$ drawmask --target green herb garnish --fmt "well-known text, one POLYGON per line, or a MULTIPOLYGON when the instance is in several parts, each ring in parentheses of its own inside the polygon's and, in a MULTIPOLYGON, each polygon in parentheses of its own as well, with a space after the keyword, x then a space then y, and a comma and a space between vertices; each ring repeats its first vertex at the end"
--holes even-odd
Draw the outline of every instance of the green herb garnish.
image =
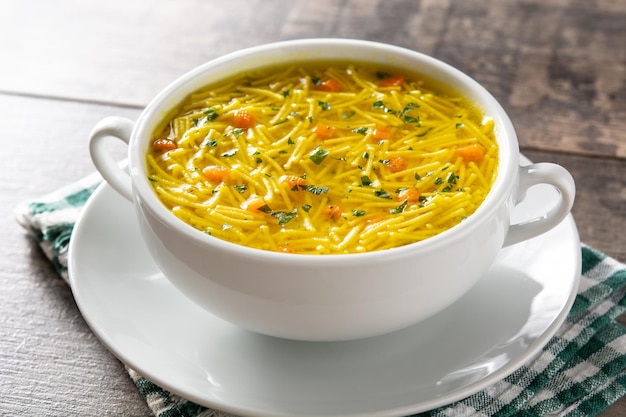
POLYGON ((329 152, 329 151, 326 150, 319 147, 317 147, 314 152, 310 154, 310 158, 314 163, 318 165, 328 156, 329 152))
POLYGON ((374 191, 374 195, 380 198, 389 199, 391 199, 392 198, 390 194, 385 190, 383 189, 378 190, 374 191))
POLYGON ((203 112, 203 114, 205 114, 207 122, 208 121, 212 121, 216 119, 219 116, 217 112, 213 109, 210 109, 203 112))
POLYGON ((389 211, 393 214, 398 214, 402 213, 405 209, 407 205, 407 201, 404 201, 397 207, 389 211))
POLYGON ((237 154, 238 150, 239 149, 234 149, 230 150, 221 154, 222 157, 231 157, 237 154))
POLYGON ((301 188, 301 189, 309 192, 315 195, 320 195, 328 192, 330 187, 324 186, 303 185, 299 187, 301 188))
POLYGON ((318 104, 322 109, 322 111, 327 111, 331 109, 331 103, 318 100, 318 104))

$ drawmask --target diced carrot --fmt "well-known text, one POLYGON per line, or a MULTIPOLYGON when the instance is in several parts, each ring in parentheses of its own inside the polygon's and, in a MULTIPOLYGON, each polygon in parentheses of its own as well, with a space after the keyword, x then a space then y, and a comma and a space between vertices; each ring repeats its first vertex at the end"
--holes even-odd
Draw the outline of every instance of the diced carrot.
POLYGON ((226 180, 226 179, 230 173, 230 169, 226 167, 222 166, 212 165, 213 166, 208 166, 203 169, 202 172, 209 182, 216 184, 220 183, 226 180))
POLYGON ((386 162, 386 164, 390 171, 394 173, 402 171, 407 168, 407 162, 405 158, 401 157, 393 157, 386 162))
POLYGON ((372 136, 375 140, 380 141, 385 140, 389 140, 391 136, 391 130, 389 127, 385 126, 376 126, 372 132, 372 136))
POLYGON ((153 143, 153 147, 155 150, 163 152, 175 149, 177 147, 176 143, 173 140, 162 138, 158 139, 156 139, 153 143))
POLYGON ((384 220, 384 217, 382 216, 377 216, 369 218, 364 222, 369 225, 374 224, 380 222, 384 220))
POLYGON ((401 86, 405 81, 405 77, 402 75, 391 75, 379 81, 379 85, 383 87, 394 87, 401 86))
POLYGON ((234 119, 233 123, 236 128, 250 128, 255 125, 255 121, 254 116, 249 113, 248 111, 244 110, 240 110, 235 112, 234 119))
POLYGON ((246 210, 251 212, 255 212, 258 213, 260 208, 265 206, 266 204, 264 200, 260 197, 255 195, 250 197, 241 204, 241 207, 246 210))
POLYGON ((473 162, 477 163, 481 162, 483 158, 485 153, 483 149, 480 145, 476 144, 466 146, 462 147, 456 149, 456 153, 467 162, 473 162))
POLYGON ((305 179, 301 177, 294 175, 284 175, 280 177, 280 182, 285 184, 287 185, 289 189, 296 189, 296 187, 305 186, 307 183, 305 179))
POLYGON ((336 132, 336 128, 333 126, 326 125, 321 123, 316 125, 316 126, 313 130, 316 134, 319 139, 322 140, 330 139, 334 137, 336 132))
POLYGON ((340 218, 342 213, 341 208, 340 206, 336 205, 329 205, 325 207, 324 206, 323 212, 324 216, 330 220, 335 221, 336 221, 340 218))
POLYGON ((319 89, 324 91, 331 92, 336 92, 341 91, 342 87, 342 86, 337 80, 333 79, 328 79, 324 81, 323 81, 318 84, 319 89))
POLYGON ((286 244, 279 246, 277 249, 278 252, 287 253, 295 253, 295 250, 289 244, 286 244))
POLYGON ((420 193, 419 191, 413 188, 408 188, 410 189, 405 189, 399 192, 397 198, 400 201, 405 201, 410 203, 414 203, 419 201, 420 193))

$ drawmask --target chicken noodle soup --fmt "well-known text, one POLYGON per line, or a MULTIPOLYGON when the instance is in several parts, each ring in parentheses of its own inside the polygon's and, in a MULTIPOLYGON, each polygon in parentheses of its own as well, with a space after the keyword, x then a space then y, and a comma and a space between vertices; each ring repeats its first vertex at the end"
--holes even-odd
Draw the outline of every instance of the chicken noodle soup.
POLYGON ((456 225, 472 214, 486 197, 497 175, 498 155, 492 121, 484 116, 465 99, 418 76, 366 65, 345 65, 329 62, 326 66, 304 64, 291 67, 266 69, 244 74, 192 94, 155 135, 147 158, 149 178, 158 197, 173 214, 188 224, 217 238, 264 250, 309 254, 354 253, 392 248, 427 239, 456 225))

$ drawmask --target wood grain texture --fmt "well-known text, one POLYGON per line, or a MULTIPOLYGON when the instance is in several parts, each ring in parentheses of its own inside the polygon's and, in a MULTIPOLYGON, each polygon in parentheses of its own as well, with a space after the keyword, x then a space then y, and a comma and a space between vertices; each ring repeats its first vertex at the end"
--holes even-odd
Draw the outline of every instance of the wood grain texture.
MULTIPOLYGON (((567 167, 576 179, 578 191, 573 213, 583 241, 622 261, 626 261, 626 17, 626 1, 546 0, 461 1, 445 0, 273 0, 189 0, 154 2, 146 0, 97 0, 89 2, 32 0, 4 2, 0 14, 0 111, 2 146, 0 153, 0 227, 7 232, 0 244, 0 415, 65 416, 145 416, 151 413, 122 366, 95 338, 80 315, 67 285, 57 277, 47 260, 11 217, 17 203, 39 196, 93 172, 86 145, 87 134, 99 119, 112 115, 136 118, 145 104, 170 81, 205 61, 241 48, 281 40, 312 37, 347 37, 387 42, 428 53, 455 66, 478 80, 501 102, 515 123, 523 153, 535 161, 552 161, 567 167)), ((626 399, 622 399, 601 415, 605 417, 626 416, 626 399)), ((121 158, 123 146, 114 149, 121 158)))

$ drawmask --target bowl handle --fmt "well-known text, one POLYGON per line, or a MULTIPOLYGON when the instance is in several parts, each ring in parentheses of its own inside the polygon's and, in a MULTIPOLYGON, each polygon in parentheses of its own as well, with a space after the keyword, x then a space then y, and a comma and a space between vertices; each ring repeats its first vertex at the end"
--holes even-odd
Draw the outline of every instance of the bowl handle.
POLYGON ((541 184, 548 184, 553 186, 559 191, 560 195, 558 203, 544 214, 538 217, 516 224, 511 225, 509 229, 504 242, 504 246, 511 245, 531 238, 541 234, 551 229, 557 225, 569 214, 574 202, 575 194, 575 185, 574 180, 570 173, 564 168, 559 165, 551 163, 537 163, 526 166, 519 166, 519 185, 516 203, 518 203, 524 199, 527 191, 531 186, 541 184))
POLYGON ((128 200, 133 202, 132 191, 132 186, 130 177, 126 171, 122 169, 114 159, 105 145, 105 140, 110 137, 116 138, 128 144, 131 136, 134 125, 134 121, 119 117, 108 117, 99 122, 92 131, 89 138, 89 148, 91 158, 96 168, 111 187, 128 200))

